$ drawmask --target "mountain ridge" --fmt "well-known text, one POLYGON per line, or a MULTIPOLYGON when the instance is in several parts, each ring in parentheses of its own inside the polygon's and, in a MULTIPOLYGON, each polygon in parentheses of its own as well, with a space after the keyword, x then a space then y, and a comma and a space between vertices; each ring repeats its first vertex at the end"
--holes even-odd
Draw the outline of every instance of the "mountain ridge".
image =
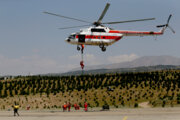
MULTIPOLYGON (((166 55, 161 55, 163 56, 146 56, 140 57, 132 61, 123 62, 111 64, 105 65, 101 65, 89 66, 85 66, 85 70, 101 69, 110 69, 125 68, 131 68, 135 67, 148 66, 165 65, 180 65, 180 58, 175 57, 166 55)), ((78 71, 76 70, 81 70, 80 68, 76 68, 70 71, 68 72, 78 71)))
MULTIPOLYGON (((180 58, 175 57, 166 55, 162 55, 164 56, 146 56, 140 57, 132 61, 117 63, 105 65, 87 66, 86 66, 84 71, 83 74, 99 74, 108 73, 125 72, 140 72, 153 71, 157 70, 174 69, 180 69, 180 58)), ((80 75, 82 74, 82 70, 78 68, 78 69, 63 73, 60 74, 58 73, 52 75, 80 75)))

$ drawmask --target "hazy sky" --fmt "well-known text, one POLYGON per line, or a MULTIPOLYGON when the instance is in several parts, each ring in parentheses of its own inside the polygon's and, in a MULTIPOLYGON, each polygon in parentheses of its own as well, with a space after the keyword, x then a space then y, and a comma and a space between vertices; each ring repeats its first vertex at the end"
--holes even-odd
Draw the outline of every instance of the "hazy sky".
POLYGON ((170 24, 175 30, 177 34, 173 34, 169 29, 166 30, 164 35, 157 37, 157 41, 154 36, 144 37, 125 37, 111 46, 107 47, 107 51, 105 53, 101 51, 99 47, 89 46, 85 46, 85 65, 87 66, 91 65, 115 63, 125 61, 129 61, 142 56, 151 56, 168 55, 178 57, 180 57, 180 38, 179 40, 180 25, 178 21, 180 21, 180 0, 104 0, 0 0, 0 75, 21 75, 47 73, 55 73, 68 71, 79 66, 80 58, 81 60, 80 54, 76 49, 77 46, 69 44, 64 41, 70 33, 79 31, 80 28, 64 30, 58 30, 59 27, 82 25, 84 23, 64 19, 54 16, 47 15, 42 13, 43 11, 47 11, 63 15, 82 19, 93 22, 98 19, 107 2, 111 4, 109 9, 103 20, 104 22, 109 21, 116 21, 136 19, 156 17, 156 20, 152 21, 119 24, 108 26, 115 29, 124 30, 133 30, 158 31, 160 30, 154 26, 161 24, 165 24, 170 13, 173 14, 170 24))

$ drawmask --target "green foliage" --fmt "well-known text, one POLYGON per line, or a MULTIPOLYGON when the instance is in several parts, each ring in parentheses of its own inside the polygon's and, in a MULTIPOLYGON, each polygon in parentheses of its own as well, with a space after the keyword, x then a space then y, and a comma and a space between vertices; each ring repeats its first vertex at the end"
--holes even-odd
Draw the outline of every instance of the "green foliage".
MULTIPOLYGON (((19 76, 11 80, 5 81, 7 80, 0 80, 0 98, 4 98, 17 96, 21 95, 24 96, 40 94, 41 98, 44 93, 49 99, 51 95, 56 96, 62 93, 61 97, 63 97, 64 101, 69 101, 71 96, 71 99, 75 98, 77 103, 79 103, 82 107, 84 100, 88 102, 90 106, 101 106, 105 103, 118 107, 118 106, 123 107, 125 106, 138 107, 138 103, 145 101, 151 101, 151 106, 160 106, 164 107, 165 105, 169 105, 173 106, 173 103, 180 104, 180 70, 169 70, 165 71, 146 72, 128 73, 106 74, 72 76, 61 76, 63 77, 55 76, 29 76, 25 77, 19 76)), ((49 108, 45 104, 44 108, 49 108)), ((55 108, 58 106, 54 106, 55 108)))
POLYGON ((177 104, 180 104, 180 94, 177 94, 177 104))
POLYGON ((138 103, 135 103, 134 106, 134 108, 137 108, 138 107, 138 103))
POLYGON ((165 99, 164 101, 163 99, 162 106, 163 107, 165 107, 166 103, 165 99))

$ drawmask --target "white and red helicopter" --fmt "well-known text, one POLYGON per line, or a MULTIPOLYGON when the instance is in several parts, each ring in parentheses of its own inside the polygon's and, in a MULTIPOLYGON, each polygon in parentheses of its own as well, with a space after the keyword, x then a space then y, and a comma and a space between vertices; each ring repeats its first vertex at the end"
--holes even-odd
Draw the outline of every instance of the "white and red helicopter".
POLYGON ((140 19, 134 20, 123 21, 111 22, 102 22, 102 20, 104 17, 110 5, 111 4, 107 3, 101 15, 98 20, 99 21, 94 22, 94 23, 83 20, 78 19, 61 15, 48 12, 44 12, 44 13, 56 16, 61 17, 68 19, 74 20, 86 23, 88 23, 89 24, 85 25, 69 27, 59 28, 61 29, 65 29, 81 27, 86 26, 91 26, 91 27, 84 29, 80 30, 79 32, 73 33, 66 39, 66 42, 77 45, 77 49, 78 51, 81 50, 83 54, 84 45, 90 45, 99 46, 103 52, 106 51, 106 47, 113 44, 121 39, 122 39, 123 36, 146 36, 161 35, 165 32, 164 31, 167 27, 171 29, 174 34, 175 32, 169 25, 170 18, 173 16, 171 15, 170 14, 166 24, 156 26, 159 28, 162 27, 162 28, 159 32, 149 31, 135 31, 115 30, 111 28, 103 26, 106 24, 114 24, 132 22, 143 21, 154 20, 155 18, 140 19), (80 47, 81 45, 81 49, 80 47))

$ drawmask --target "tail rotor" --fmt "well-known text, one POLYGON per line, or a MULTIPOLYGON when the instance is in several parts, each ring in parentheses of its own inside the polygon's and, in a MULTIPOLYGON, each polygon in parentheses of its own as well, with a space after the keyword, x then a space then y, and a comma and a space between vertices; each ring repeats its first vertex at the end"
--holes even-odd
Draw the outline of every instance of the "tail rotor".
POLYGON ((161 27, 168 28, 174 33, 175 33, 175 31, 170 25, 169 27, 169 22, 172 16, 172 14, 169 15, 169 16, 166 24, 155 26, 159 28, 161 27))

